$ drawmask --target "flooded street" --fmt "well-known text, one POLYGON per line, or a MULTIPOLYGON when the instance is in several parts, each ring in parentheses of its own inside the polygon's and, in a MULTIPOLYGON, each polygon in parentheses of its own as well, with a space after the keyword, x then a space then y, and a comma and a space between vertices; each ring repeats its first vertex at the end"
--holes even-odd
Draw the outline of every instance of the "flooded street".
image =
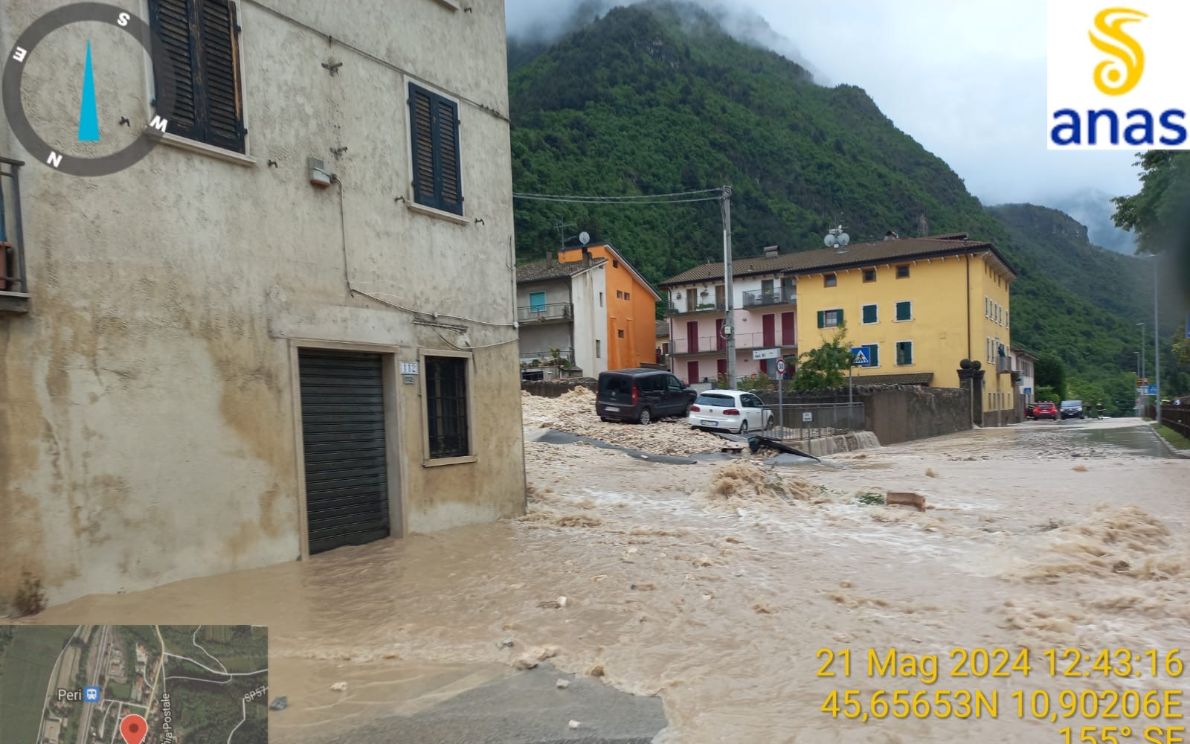
MULTIPOLYGON (((531 512, 518 520, 337 550, 308 561, 173 584, 143 593, 87 597, 42 613, 35 622, 268 624, 270 630, 271 696, 287 695, 289 708, 269 715, 273 741, 351 741, 345 733, 395 715, 411 715, 548 658, 560 671, 598 679, 625 693, 660 695, 669 724, 657 742, 840 742, 1059 741, 1057 723, 1019 720, 1006 701, 1011 690, 1184 687, 1176 678, 1050 680, 1046 674, 993 680, 940 678, 936 686, 1001 691, 1000 716, 965 720, 838 721, 819 710, 830 690, 919 689, 919 679, 870 679, 858 663, 850 678, 819 678, 818 649, 850 649, 858 660, 868 648, 944 656, 955 647, 1171 649, 1190 640, 1190 460, 1168 458, 1145 426, 1134 420, 1024 424, 828 458, 821 464, 772 471, 751 462, 660 464, 581 444, 527 444, 531 512), (889 490, 922 493, 926 511, 862 503, 889 490), (329 689, 347 681, 346 693, 329 689)), ((562 715, 557 737, 599 734, 597 726, 570 732, 562 715)))

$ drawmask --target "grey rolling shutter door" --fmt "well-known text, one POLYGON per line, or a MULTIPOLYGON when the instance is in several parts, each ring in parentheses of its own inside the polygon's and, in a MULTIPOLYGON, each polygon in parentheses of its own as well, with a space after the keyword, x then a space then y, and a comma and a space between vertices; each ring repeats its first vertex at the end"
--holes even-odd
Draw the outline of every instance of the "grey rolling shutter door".
POLYGON ((389 522, 382 361, 380 355, 322 350, 300 350, 299 357, 303 437, 309 541, 309 552, 315 553, 346 545, 357 545, 389 536, 389 522))

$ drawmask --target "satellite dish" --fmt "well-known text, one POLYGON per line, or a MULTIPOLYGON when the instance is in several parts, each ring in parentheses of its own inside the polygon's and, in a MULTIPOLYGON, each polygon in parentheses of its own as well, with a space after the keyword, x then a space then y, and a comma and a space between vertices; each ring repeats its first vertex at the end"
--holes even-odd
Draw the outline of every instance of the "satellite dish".
POLYGON ((579 234, 579 241, 583 246, 587 245, 590 241, 590 236, 588 232, 584 231, 579 234))
POLYGON ((843 233, 838 236, 837 240, 840 246, 845 246, 849 245, 850 241, 850 237, 847 233, 843 233))
POLYGON ((837 243, 836 235, 831 234, 827 234, 824 239, 824 244, 828 247, 834 247, 837 243))

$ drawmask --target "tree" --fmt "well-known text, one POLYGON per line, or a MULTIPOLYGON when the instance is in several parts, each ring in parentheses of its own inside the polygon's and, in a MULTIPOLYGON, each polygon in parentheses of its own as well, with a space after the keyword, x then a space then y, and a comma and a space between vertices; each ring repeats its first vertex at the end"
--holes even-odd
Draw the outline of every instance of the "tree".
POLYGON ((1180 274, 1184 291, 1190 294, 1190 209, 1186 209, 1190 201, 1190 152, 1180 152, 1155 150, 1143 153, 1137 162, 1142 170, 1140 192, 1135 195, 1115 198, 1116 210, 1113 219, 1119 227, 1132 230, 1138 235, 1138 250, 1150 253, 1175 253, 1181 263, 1180 274))
POLYGON ((1040 400, 1040 388, 1049 388, 1057 395, 1059 400, 1066 399, 1067 391, 1067 382, 1065 366, 1062 361, 1052 354, 1043 354, 1037 360, 1034 366, 1035 372, 1035 381, 1039 391, 1038 399, 1040 400))
POLYGON ((834 337, 819 347, 802 354, 793 385, 794 391, 803 392, 838 389, 843 386, 846 378, 845 371, 849 369, 852 363, 850 347, 846 340, 846 327, 840 327, 834 337))

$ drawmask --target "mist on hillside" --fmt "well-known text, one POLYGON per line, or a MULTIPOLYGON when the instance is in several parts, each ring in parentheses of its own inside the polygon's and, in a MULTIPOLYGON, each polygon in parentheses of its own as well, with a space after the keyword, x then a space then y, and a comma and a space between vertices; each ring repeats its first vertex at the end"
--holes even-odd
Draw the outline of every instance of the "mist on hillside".
POLYGON ((615 7, 645 3, 663 3, 681 12, 701 10, 710 14, 728 34, 743 42, 772 51, 796 63, 821 82, 821 75, 800 52, 791 40, 775 31, 761 15, 752 10, 726 0, 576 0, 507 0, 506 14, 508 35, 513 42, 524 47, 543 47, 553 43, 563 36, 601 18, 615 7))

